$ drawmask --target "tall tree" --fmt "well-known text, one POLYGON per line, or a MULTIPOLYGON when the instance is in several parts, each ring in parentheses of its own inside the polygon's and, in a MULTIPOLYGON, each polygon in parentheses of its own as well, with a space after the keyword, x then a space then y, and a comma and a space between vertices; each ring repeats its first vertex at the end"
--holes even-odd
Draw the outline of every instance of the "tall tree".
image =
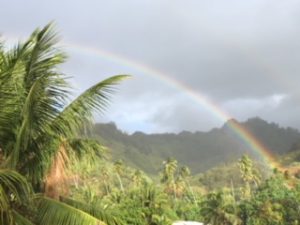
POLYGON ((138 170, 135 170, 132 176, 132 179, 133 185, 135 188, 139 188, 142 185, 143 181, 143 174, 141 170, 137 169, 138 170))
POLYGON ((176 188, 175 179, 175 175, 177 168, 177 160, 176 160, 172 158, 168 158, 167 160, 163 162, 163 166, 162 177, 161 181, 167 185, 167 188, 166 186, 168 193, 171 189, 171 192, 173 192, 174 198, 176 201, 176 188))
POLYGON ((217 225, 237 225, 241 223, 241 221, 238 216, 236 210, 236 206, 235 206, 233 197, 230 194, 222 192, 217 192, 219 193, 211 193, 207 195, 205 200, 201 203, 201 207, 200 212, 206 224, 217 225))
POLYGON ((124 169, 124 164, 122 160, 117 160, 114 164, 114 170, 115 170, 118 181, 119 183, 120 189, 124 194, 124 188, 123 183, 121 177, 122 174, 124 169))
MULTIPOLYGON (((8 50, 0 47, 0 105, 5 107, 0 108, 0 147, 3 159, 2 166, 17 171, 26 177, 33 187, 35 192, 49 193, 50 197, 58 197, 59 193, 56 187, 64 177, 64 171, 73 158, 80 157, 87 154, 94 155, 99 154, 100 144, 89 140, 81 135, 81 129, 87 124, 92 123, 94 111, 102 113, 108 104, 111 96, 114 91, 114 86, 127 77, 126 75, 120 75, 109 78, 96 84, 71 101, 71 89, 66 76, 60 72, 59 68, 66 58, 56 45, 58 40, 52 24, 48 24, 44 28, 35 30, 26 42, 20 43, 13 48, 8 50)), ((38 220, 43 224, 61 224, 82 224, 85 220, 89 224, 98 224, 99 220, 57 201, 43 197, 39 197, 39 215, 38 220)))
POLYGON ((260 181, 260 177, 258 171, 254 168, 252 160, 247 155, 243 155, 238 164, 239 164, 240 172, 241 172, 241 176, 245 184, 245 185, 242 191, 243 193, 243 197, 247 199, 249 199, 251 196, 251 185, 253 185, 253 184, 257 187, 260 181))
POLYGON ((179 178, 180 176, 186 185, 192 197, 194 204, 198 205, 197 204, 197 200, 194 192, 189 182, 188 177, 189 177, 191 172, 190 173, 190 169, 186 166, 182 166, 179 171, 179 178))

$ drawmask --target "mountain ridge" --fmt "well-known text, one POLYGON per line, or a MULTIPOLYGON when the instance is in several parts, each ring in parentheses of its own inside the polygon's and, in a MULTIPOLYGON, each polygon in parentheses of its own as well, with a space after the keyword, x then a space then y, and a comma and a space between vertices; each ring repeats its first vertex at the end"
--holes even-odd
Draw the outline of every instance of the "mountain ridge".
POLYGON ((183 131, 179 133, 151 134, 146 134, 139 131, 129 134, 118 129, 115 123, 95 124, 92 132, 95 138, 99 139, 102 143, 111 149, 112 156, 113 160, 122 159, 131 166, 141 169, 148 173, 153 174, 157 172, 161 166, 162 161, 169 157, 175 158, 182 164, 189 166, 193 173, 199 173, 223 163, 234 161, 243 154, 247 153, 256 157, 251 149, 237 137, 230 127, 230 123, 238 123, 249 131, 265 146, 271 149, 272 153, 279 156, 290 151, 300 139, 300 132, 296 129, 289 127, 281 127, 277 124, 268 122, 258 117, 254 117, 242 122, 233 119, 228 121, 220 128, 214 128, 207 132, 199 131, 193 132, 187 131, 183 131))

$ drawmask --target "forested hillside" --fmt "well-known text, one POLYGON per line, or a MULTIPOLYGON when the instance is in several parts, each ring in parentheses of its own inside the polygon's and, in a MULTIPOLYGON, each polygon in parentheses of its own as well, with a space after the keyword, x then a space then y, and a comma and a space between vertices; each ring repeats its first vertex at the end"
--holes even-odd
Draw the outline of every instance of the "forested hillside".
MULTIPOLYGON (((184 131, 177 134, 173 133, 159 134, 147 134, 140 132, 136 132, 130 135, 118 129, 114 123, 102 124, 96 124, 94 128, 93 135, 100 139, 102 143, 110 148, 114 160, 123 159, 128 165, 139 168, 149 173, 154 174, 159 170, 162 161, 169 157, 173 157, 183 164, 189 166, 193 173, 198 173, 223 163, 235 161, 245 153, 252 154, 251 149, 242 142, 227 125, 233 121, 229 121, 220 128, 215 128, 208 132, 193 132, 184 131)), ((300 134, 298 130, 291 128, 284 128, 274 123, 270 123, 259 118, 253 118, 240 123, 250 131, 259 140, 275 154, 279 155, 293 150, 300 139, 300 134)))

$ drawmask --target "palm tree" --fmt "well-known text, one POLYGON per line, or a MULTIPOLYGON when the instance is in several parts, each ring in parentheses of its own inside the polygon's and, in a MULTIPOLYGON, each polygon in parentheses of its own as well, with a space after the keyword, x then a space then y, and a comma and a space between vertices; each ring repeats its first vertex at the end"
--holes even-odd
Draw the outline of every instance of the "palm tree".
POLYGON ((114 167, 118 181, 120 186, 120 190, 121 190, 123 194, 124 192, 124 188, 123 183, 121 177, 122 174, 124 169, 124 164, 122 160, 118 160, 114 163, 114 167))
POLYGON ((142 185, 143 181, 143 174, 141 170, 137 169, 136 169, 133 174, 132 177, 133 186, 134 188, 138 188, 142 185))
MULTIPOLYGON (((52 24, 48 24, 42 29, 36 29, 25 43, 20 43, 11 50, 6 50, 1 46, 0 51, 0 105, 4 107, 0 108, 0 147, 2 155, 2 166, 16 171, 25 176, 32 186, 35 192, 45 193, 57 199, 60 193, 56 188, 65 178, 64 172, 71 160, 87 154, 96 156, 101 148, 100 144, 81 135, 82 127, 92 123, 94 111, 102 113, 108 104, 111 95, 114 91, 114 86, 127 77, 126 75, 120 75, 109 78, 96 84, 71 101, 70 94, 70 86, 65 76, 59 71, 59 67, 65 60, 65 55, 56 47, 57 37, 52 24)), ((40 224, 92 224, 98 224, 102 222, 98 219, 66 204, 40 195, 35 201, 39 208, 38 220, 40 224)))
POLYGON ((238 164, 239 164, 241 175, 243 180, 245 184, 245 186, 243 190, 243 194, 244 198, 249 199, 251 196, 251 184, 253 184, 257 187, 260 181, 260 177, 257 170, 255 170, 251 159, 246 155, 243 155, 238 164))
POLYGON ((146 221, 146 224, 150 225, 171 224, 171 219, 175 219, 173 218, 169 218, 172 217, 168 211, 170 211, 170 209, 167 203, 167 201, 166 194, 160 191, 159 190, 159 189, 154 186, 150 184, 151 185, 146 185, 142 190, 140 197, 141 197, 141 203, 142 203, 141 207, 143 211, 143 215, 146 221))
POLYGON ((27 182, 25 178, 18 173, 12 170, 2 169, 0 171, 0 211, 1 219, 0 224, 30 224, 30 221, 25 217, 26 211, 24 206, 30 204, 31 197, 32 193, 30 186, 27 182))
POLYGON ((193 190, 188 180, 188 176, 189 177, 191 173, 189 168, 186 166, 182 166, 179 171, 179 175, 186 185, 192 197, 194 204, 197 205, 197 200, 193 190))
POLYGON ((170 188, 172 193, 173 191, 175 201, 176 199, 176 190, 175 177, 175 173, 177 169, 177 160, 176 160, 172 158, 168 158, 167 160, 163 162, 163 166, 162 177, 161 182, 166 183, 168 191, 170 188))
POLYGON ((109 195, 110 193, 110 188, 109 183, 108 183, 110 179, 110 175, 107 168, 105 166, 103 169, 102 167, 101 174, 101 180, 103 180, 106 193, 106 195, 109 195))
POLYGON ((201 207, 200 212, 206 224, 217 225, 237 225, 241 223, 240 219, 237 215, 233 197, 230 195, 226 193, 220 192, 216 193, 212 193, 208 194, 206 198, 202 203, 201 207))

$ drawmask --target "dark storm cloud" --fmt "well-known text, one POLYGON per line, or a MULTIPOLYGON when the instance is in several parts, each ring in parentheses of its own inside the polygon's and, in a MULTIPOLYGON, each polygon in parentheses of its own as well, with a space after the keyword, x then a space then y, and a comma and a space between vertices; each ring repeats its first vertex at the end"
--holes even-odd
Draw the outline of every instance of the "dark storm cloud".
MULTIPOLYGON (((252 116, 260 116, 266 119, 281 122, 285 125, 300 125, 297 118, 299 97, 300 45, 300 2, 295 0, 256 0, 246 1, 230 0, 226 1, 218 0, 201 1, 157 0, 101 1, 97 0, 81 1, 59 0, 45 1, 13 1, 1 1, 0 16, 0 33, 16 36, 27 36, 35 27, 43 25, 50 21, 55 20, 64 42, 104 49, 161 71, 174 79, 178 80, 200 94, 204 94, 217 103, 220 107, 239 119, 245 119, 252 116)), ((134 78, 120 86, 119 95, 114 98, 114 103, 103 120, 115 120, 124 129, 131 131, 139 129, 149 132, 207 129, 222 124, 208 110, 186 96, 183 92, 160 80, 137 69, 88 54, 69 50, 70 58, 64 67, 65 73, 75 75, 74 81, 79 90, 83 90, 95 82, 113 74, 128 73, 133 74, 134 78)))

